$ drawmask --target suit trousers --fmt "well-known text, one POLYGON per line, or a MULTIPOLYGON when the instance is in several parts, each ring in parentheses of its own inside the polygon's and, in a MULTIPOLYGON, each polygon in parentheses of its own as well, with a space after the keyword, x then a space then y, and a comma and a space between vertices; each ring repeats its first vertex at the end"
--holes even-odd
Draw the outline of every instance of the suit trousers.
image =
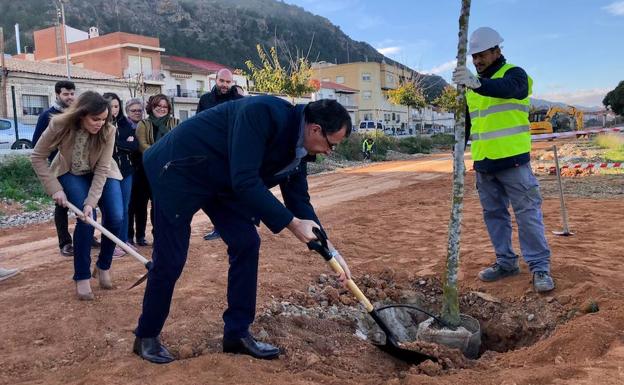
MULTIPOLYGON (((205 200, 202 208, 219 230, 222 238, 226 244, 229 258, 229 265, 227 287, 227 300, 228 306, 223 315, 224 325, 224 339, 237 339, 249 335, 249 327, 255 318, 258 265, 260 238, 252 221, 233 211, 228 206, 209 200, 205 200)), ((154 222, 153 266, 148 275, 147 285, 144 296, 142 313, 135 331, 136 336, 143 338, 155 337, 159 335, 168 316, 175 285, 183 270, 188 252, 192 218, 178 220, 174 224, 165 216, 159 204, 155 201, 154 222)))

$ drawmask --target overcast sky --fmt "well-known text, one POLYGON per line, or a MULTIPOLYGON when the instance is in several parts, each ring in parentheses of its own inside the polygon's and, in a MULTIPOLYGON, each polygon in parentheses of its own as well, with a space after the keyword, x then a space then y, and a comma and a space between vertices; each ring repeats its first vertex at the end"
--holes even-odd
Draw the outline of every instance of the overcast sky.
MULTIPOLYGON (((470 31, 484 25, 497 29, 504 39, 503 52, 509 62, 524 68, 534 80, 533 97, 555 101, 588 106, 600 106, 604 95, 624 79, 624 0, 472 0, 470 31)), ((438 74, 449 81, 451 72, 455 65, 460 0, 284 0, 315 14, 325 17, 355 40, 367 42, 384 54, 419 71, 438 74)))

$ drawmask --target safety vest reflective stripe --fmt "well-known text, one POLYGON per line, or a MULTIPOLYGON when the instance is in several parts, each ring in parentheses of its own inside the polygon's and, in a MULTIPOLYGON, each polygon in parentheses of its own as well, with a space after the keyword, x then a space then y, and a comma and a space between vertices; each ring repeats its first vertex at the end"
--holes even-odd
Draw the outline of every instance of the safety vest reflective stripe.
POLYGON ((514 135, 516 134, 528 132, 530 129, 529 125, 519 125, 521 126, 516 126, 492 132, 480 133, 471 134, 470 139, 471 141, 480 140, 485 140, 497 138, 514 135))
POLYGON ((484 110, 476 110, 470 113, 471 120, 481 117, 485 117, 491 114, 501 112, 511 111, 516 110, 522 112, 529 112, 529 105, 522 105, 515 103, 508 103, 506 104, 501 104, 492 106, 484 110))

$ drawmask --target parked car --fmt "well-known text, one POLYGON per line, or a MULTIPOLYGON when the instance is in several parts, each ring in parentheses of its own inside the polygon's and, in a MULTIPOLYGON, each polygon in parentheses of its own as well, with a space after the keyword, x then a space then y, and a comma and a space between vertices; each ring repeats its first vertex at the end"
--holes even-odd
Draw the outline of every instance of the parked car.
POLYGON ((385 125, 381 122, 376 122, 368 120, 365 120, 360 122, 358 131, 362 132, 373 131, 376 129, 384 131, 385 129, 385 125))
POLYGON ((14 122, 12 119, 0 118, 0 149, 28 149, 33 148, 32 139, 34 133, 35 127, 30 125, 23 124, 18 122, 18 131, 19 139, 16 139, 15 133, 14 122))

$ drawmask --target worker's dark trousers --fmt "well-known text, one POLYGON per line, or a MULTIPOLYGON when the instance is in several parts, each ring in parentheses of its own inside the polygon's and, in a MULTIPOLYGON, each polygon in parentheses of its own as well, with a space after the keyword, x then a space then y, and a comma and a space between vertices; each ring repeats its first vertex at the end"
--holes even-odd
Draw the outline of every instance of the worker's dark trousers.
MULTIPOLYGON (((224 339, 235 339, 249 335, 249 325, 253 322, 255 315, 258 261, 260 244, 260 239, 253 223, 224 206, 207 203, 203 209, 218 229, 223 240, 228 246, 229 264, 227 293, 228 309, 223 313, 224 327, 224 339)), ((175 284, 183 269, 187 256, 189 244, 191 217, 185 222, 172 224, 165 216, 156 201, 155 206, 155 229, 152 259, 154 264, 149 274, 143 302, 143 309, 135 334, 142 338, 159 336, 168 315, 175 284)))
POLYGON ((68 208, 61 206, 55 204, 54 219, 56 229, 59 243, 59 248, 61 249, 68 244, 72 244, 72 238, 69 232, 68 227, 68 208))

